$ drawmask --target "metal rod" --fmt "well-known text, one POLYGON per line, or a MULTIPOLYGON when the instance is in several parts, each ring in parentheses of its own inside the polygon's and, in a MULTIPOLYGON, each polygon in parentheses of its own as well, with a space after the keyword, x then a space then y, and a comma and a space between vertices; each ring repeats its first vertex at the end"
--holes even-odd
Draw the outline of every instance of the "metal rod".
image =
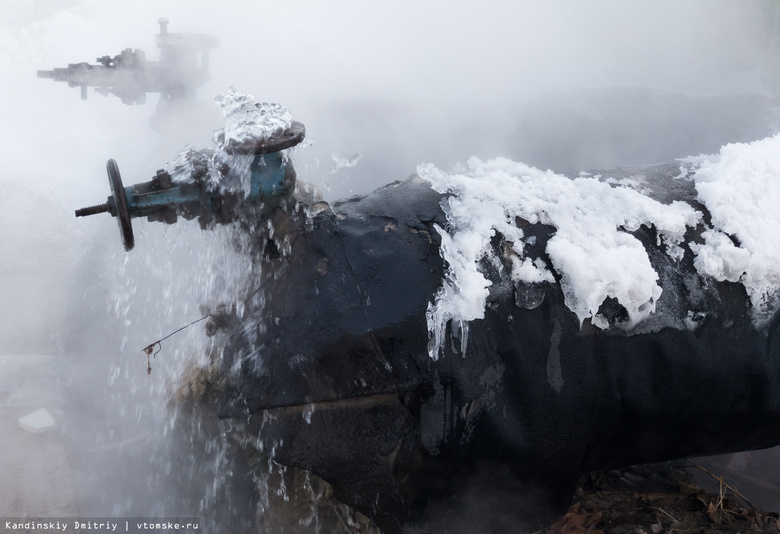
POLYGON ((110 211, 110 207, 108 203, 104 203, 104 204, 87 207, 81 209, 75 210, 75 217, 81 217, 102 213, 110 211))

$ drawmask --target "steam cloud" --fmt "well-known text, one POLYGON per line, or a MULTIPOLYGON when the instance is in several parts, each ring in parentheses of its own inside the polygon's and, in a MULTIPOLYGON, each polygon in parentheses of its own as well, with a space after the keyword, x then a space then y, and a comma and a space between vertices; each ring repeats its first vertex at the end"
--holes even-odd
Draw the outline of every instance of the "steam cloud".
MULTIPOLYGON (((188 222, 172 227, 134 221, 140 244, 125 257, 115 227, 106 215, 76 221, 73 209, 102 202, 108 193, 104 167, 107 158, 117 159, 126 185, 147 180, 188 142, 199 148, 209 145, 212 130, 221 126, 219 110, 213 99, 233 86, 263 101, 282 103, 306 127, 310 145, 293 153, 299 178, 322 189, 327 200, 364 192, 412 173, 424 161, 445 169, 474 155, 484 159, 502 156, 559 172, 647 163, 716 151, 726 142, 755 140, 776 132, 779 124, 770 111, 780 90, 780 7, 770 0, 701 2, 696 0, 508 2, 425 1, 361 2, 354 0, 265 2, 72 0, 68 2, 0 0, 0 143, 3 163, 0 177, 0 355, 56 354, 64 410, 60 413, 72 451, 76 500, 92 502, 93 512, 193 514, 191 507, 227 499, 230 491, 247 491, 247 480, 219 486, 232 464, 228 456, 214 456, 215 441, 200 449, 181 442, 173 428, 179 419, 165 410, 170 381, 191 361, 204 358, 206 337, 195 329, 152 363, 158 371, 147 377, 140 347, 199 316, 202 299, 229 286, 213 264, 219 234, 209 238, 188 222), (160 16, 170 18, 169 32, 208 33, 220 38, 220 46, 211 53, 211 81, 198 92, 199 97, 166 138, 148 128, 156 98, 144 106, 128 106, 93 93, 82 103, 76 90, 35 78, 35 71, 116 54, 128 47, 143 49, 150 60, 158 57, 154 42, 160 16), (105 472, 118 462, 129 483, 121 490, 105 472), (175 469, 206 457, 213 463, 207 468, 178 474, 175 469), (193 283, 224 285, 188 293, 193 283), (335 165, 356 154, 354 165, 335 165)), ((194 428, 205 436, 214 429, 194 428)))

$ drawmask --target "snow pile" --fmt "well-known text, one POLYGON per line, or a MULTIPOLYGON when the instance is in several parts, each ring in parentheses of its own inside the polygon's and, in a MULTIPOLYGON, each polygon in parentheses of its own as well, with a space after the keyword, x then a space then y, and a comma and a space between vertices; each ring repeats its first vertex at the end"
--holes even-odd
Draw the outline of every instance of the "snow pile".
POLYGON ((54 419, 47 409, 41 408, 36 411, 29 414, 19 419, 18 422, 19 427, 31 433, 42 433, 52 429, 55 425, 54 419))
POLYGON ((449 194, 443 207, 450 223, 447 231, 437 228, 442 237, 442 254, 448 265, 447 275, 434 303, 428 308, 428 326, 431 333, 431 356, 437 358, 448 320, 461 329, 461 343, 465 344, 465 323, 483 316, 490 283, 478 269, 480 261, 495 259, 489 240, 497 233, 502 234, 513 250, 511 277, 515 280, 533 283, 554 280, 551 272, 544 266, 524 258, 523 250, 525 243, 522 230, 515 225, 516 216, 533 223, 556 226, 557 231, 547 244, 547 253, 560 276, 566 304, 582 321, 588 317, 601 326, 597 311, 606 297, 616 298, 628 311, 631 324, 639 322, 653 311, 661 293, 658 278, 640 241, 628 233, 643 225, 654 226, 671 256, 680 259, 683 252, 680 246, 687 226, 696 225, 701 215, 684 202, 662 204, 626 187, 615 187, 591 177, 569 178, 501 158, 484 162, 472 157, 465 172, 446 173, 429 164, 418 167, 418 174, 429 182, 436 191, 449 194))
POLYGON ((704 245, 690 244, 696 255, 695 266, 700 273, 717 279, 743 283, 751 300, 755 322, 759 325, 770 319, 778 307, 780 298, 780 135, 751 143, 730 144, 722 148, 718 155, 695 159, 701 165, 693 177, 700 200, 711 213, 713 229, 704 232, 704 245))

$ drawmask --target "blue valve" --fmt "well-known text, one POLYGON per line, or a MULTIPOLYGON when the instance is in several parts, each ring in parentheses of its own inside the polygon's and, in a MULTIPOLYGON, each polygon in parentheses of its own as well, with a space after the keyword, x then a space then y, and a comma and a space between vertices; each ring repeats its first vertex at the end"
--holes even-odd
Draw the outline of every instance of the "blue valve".
POLYGON ((235 192, 210 190, 200 176, 192 176, 190 181, 173 183, 171 175, 161 169, 151 181, 127 187, 123 186, 117 163, 112 159, 107 162, 107 171, 111 194, 105 204, 75 210, 77 218, 106 212, 117 218, 124 247, 128 251, 135 247, 131 218, 146 217, 151 221, 175 223, 179 215, 187 219, 198 217, 203 227, 212 222, 225 223, 236 219, 243 210, 261 208, 261 216, 269 214, 272 209, 290 197, 295 187, 296 176, 292 163, 283 151, 300 143, 306 135, 303 124, 293 121, 291 127, 276 135, 267 138, 251 139, 240 144, 227 144, 226 153, 234 155, 255 155, 249 167, 249 192, 235 192))

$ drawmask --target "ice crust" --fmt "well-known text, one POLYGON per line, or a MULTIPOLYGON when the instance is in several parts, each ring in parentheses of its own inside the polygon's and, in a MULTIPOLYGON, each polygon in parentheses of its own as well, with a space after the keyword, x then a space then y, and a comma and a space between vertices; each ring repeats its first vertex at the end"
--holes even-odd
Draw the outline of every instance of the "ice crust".
POLYGON ((291 127, 292 123, 292 115, 290 111, 279 103, 257 103, 253 97, 230 88, 226 95, 215 98, 221 107, 226 124, 222 131, 225 136, 220 136, 218 131, 214 140, 217 150, 224 151, 231 145, 239 145, 254 139, 267 139, 291 127))
POLYGON ((758 327, 768 321, 780 306, 780 135, 749 143, 730 144, 723 147, 718 155, 692 159, 700 165, 694 176, 699 201, 706 206, 712 217, 712 229, 704 232, 704 245, 692 243, 691 248, 696 253, 695 266, 699 273, 724 281, 740 282, 745 286, 753 307, 753 320, 758 327), (735 238, 737 245, 729 236, 735 238))
MULTIPOLYGON (((466 166, 447 173, 428 163, 418 167, 418 173, 437 191, 447 195, 442 205, 448 219, 448 228, 436 227, 442 238, 441 253, 448 266, 444 281, 427 311, 431 357, 436 359, 443 344, 447 323, 451 321, 454 332, 465 349, 469 321, 483 318, 491 283, 480 270, 481 262, 497 262, 490 240, 499 233, 511 248, 512 281, 534 284, 555 281, 551 269, 558 273, 566 304, 582 322, 588 318, 600 329, 610 326, 596 312, 607 297, 615 298, 629 313, 629 330, 652 314, 662 293, 656 273, 641 242, 629 233, 643 225, 655 227, 668 255, 675 260, 682 259, 684 231, 704 221, 702 214, 684 202, 661 203, 633 189, 631 183, 610 183, 584 173, 573 179, 502 158, 484 161, 472 157, 466 166), (515 219, 555 226, 556 231, 545 249, 553 265, 547 266, 524 256, 525 238, 515 219)), ((754 325, 761 328, 780 307, 780 135, 755 142, 723 146, 719 154, 686 159, 685 163, 699 168, 688 179, 694 180, 699 200, 711 214, 711 227, 703 232, 704 244, 687 243, 695 256, 694 264, 700 276, 743 283, 752 303, 754 325)))
POLYGON ((221 106, 225 124, 224 128, 215 131, 212 137, 212 150, 202 151, 189 146, 178 153, 175 159, 166 165, 166 169, 176 182, 191 182, 193 175, 200 175, 209 190, 250 193, 251 188, 249 168, 255 155, 231 154, 230 147, 240 146, 245 143, 266 140, 290 128, 292 124, 292 114, 288 109, 278 103, 257 103, 252 95, 242 93, 231 87, 224 96, 217 96, 215 100, 221 106), (226 175, 222 173, 223 168, 229 169, 226 175))
POLYGON ((516 224, 516 218, 554 226, 557 230, 546 247, 554 269, 560 274, 566 305, 582 320, 595 318, 600 304, 608 297, 614 297, 627 309, 631 323, 639 322, 653 311, 661 293, 658 278, 640 241, 628 233, 643 225, 654 226, 672 254, 681 257, 681 243, 687 226, 696 225, 701 215, 683 201, 666 205, 651 199, 627 187, 613 187, 595 178, 584 176, 573 179, 502 158, 485 161, 472 157, 463 172, 446 173, 429 164, 418 167, 418 174, 430 182, 434 189, 447 195, 443 208, 448 218, 449 229, 437 228, 442 237, 442 254, 448 266, 443 285, 428 309, 428 326, 432 337, 431 356, 437 357, 447 322, 451 320, 456 327, 483 316, 491 282, 479 271, 479 263, 495 256, 489 241, 497 232, 512 246, 512 280, 530 283, 555 282, 548 267, 524 257, 523 250, 525 243, 523 232, 516 224))

